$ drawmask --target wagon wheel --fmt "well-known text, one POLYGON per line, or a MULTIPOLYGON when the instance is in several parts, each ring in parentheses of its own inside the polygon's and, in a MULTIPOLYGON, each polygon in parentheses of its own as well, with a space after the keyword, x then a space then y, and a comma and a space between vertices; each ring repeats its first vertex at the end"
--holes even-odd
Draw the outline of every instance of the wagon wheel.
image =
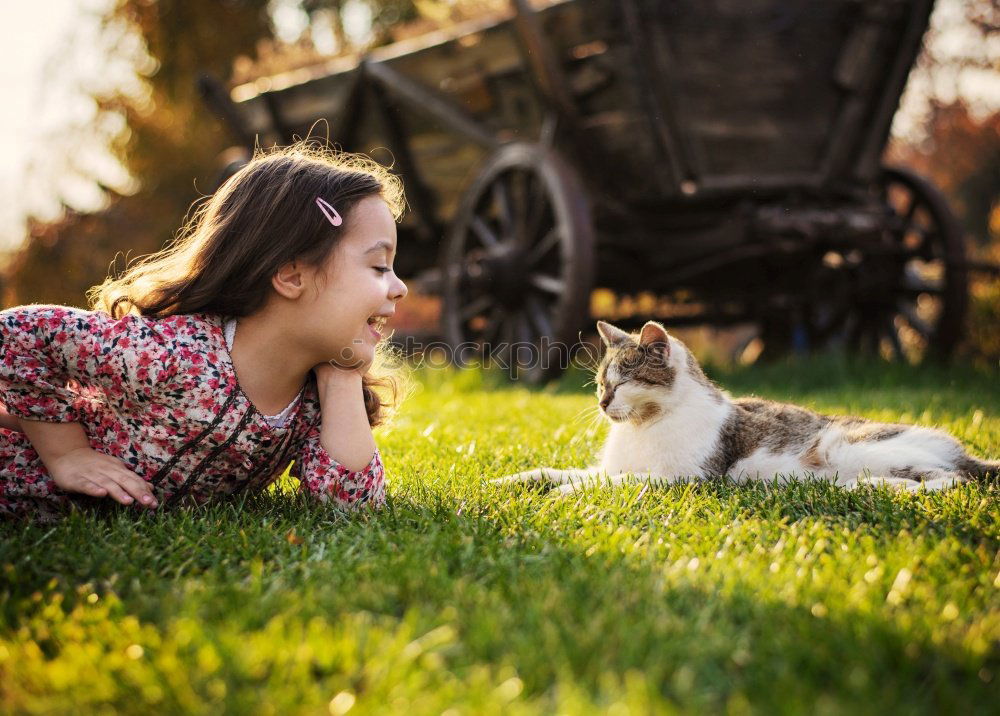
POLYGON ((577 333, 588 314, 594 267, 594 234, 587 196, 574 171, 552 150, 528 143, 514 143, 504 146, 490 157, 462 198, 443 247, 443 329, 458 362, 485 355, 489 361, 511 369, 511 375, 536 383, 555 376, 567 365, 570 347, 577 341, 577 333))
POLYGON ((764 323, 761 331, 765 354, 774 355, 794 348, 842 346, 852 351, 880 355, 885 359, 916 363, 930 357, 944 358, 952 352, 961 338, 968 301, 968 281, 962 230, 943 195, 929 182, 906 168, 885 167, 874 188, 885 213, 881 238, 866 246, 827 254, 818 273, 811 276, 811 298, 764 323))
POLYGON ((945 357, 952 352, 961 338, 968 300, 968 280, 962 229, 943 195, 929 182, 907 168, 884 168, 876 189, 888 214, 882 241, 864 254, 849 251, 844 258, 850 282, 840 284, 841 301, 835 310, 829 302, 824 308, 825 315, 819 319, 814 315, 811 327, 812 343, 819 344, 838 338, 852 350, 877 354, 892 361, 917 362, 932 356, 945 357))

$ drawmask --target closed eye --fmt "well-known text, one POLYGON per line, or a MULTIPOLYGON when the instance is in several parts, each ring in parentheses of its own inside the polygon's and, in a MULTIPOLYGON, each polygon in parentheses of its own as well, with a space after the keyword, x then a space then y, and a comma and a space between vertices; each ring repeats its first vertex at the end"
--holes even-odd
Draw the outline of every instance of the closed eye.
POLYGON ((376 271, 383 274, 392 271, 392 267, 379 266, 375 266, 377 267, 373 267, 376 271))
POLYGON ((638 376, 632 379, 643 385, 652 386, 657 385, 661 385, 661 382, 656 381, 645 378, 645 377, 638 376))

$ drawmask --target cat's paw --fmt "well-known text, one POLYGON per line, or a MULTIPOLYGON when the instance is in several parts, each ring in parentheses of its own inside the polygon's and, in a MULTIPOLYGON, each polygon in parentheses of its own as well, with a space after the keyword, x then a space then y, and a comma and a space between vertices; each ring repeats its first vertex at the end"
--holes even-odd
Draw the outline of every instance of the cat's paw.
POLYGON ((553 471, 546 468, 539 468, 489 480, 489 484, 499 485, 523 484, 528 485, 547 486, 554 484, 555 480, 549 476, 553 471))
POLYGON ((570 495, 575 494, 598 487, 613 487, 621 482, 604 479, 584 478, 564 483, 554 488, 551 492, 552 495, 570 495))
POLYGON ((928 479, 919 483, 921 489, 928 491, 939 491, 949 489, 963 484, 969 481, 966 477, 957 474, 953 474, 943 477, 928 479))
POLYGON ((964 483, 967 479, 955 473, 947 473, 939 470, 937 478, 929 476, 922 480, 880 476, 860 477, 844 485, 849 489, 855 489, 862 486, 883 487, 903 492, 915 493, 946 490, 964 483))

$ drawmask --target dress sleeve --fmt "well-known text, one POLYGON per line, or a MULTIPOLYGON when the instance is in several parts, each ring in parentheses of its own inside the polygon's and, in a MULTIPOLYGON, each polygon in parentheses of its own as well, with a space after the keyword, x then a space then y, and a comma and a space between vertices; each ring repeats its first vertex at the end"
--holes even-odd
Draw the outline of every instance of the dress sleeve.
POLYGON ((142 402, 149 399, 155 386, 165 379, 171 355, 147 319, 130 315, 117 320, 104 313, 59 306, 35 306, 21 306, 0 313, 0 400, 10 414, 26 419, 49 422, 75 422, 81 418, 77 409, 81 386, 101 390, 110 400, 142 402))
POLYGON ((309 493, 322 502, 331 502, 342 508, 355 509, 365 505, 380 507, 385 501, 385 487, 384 468, 377 447, 369 464, 361 470, 352 471, 332 458, 320 442, 318 427, 312 427, 289 473, 300 480, 300 491, 309 493))

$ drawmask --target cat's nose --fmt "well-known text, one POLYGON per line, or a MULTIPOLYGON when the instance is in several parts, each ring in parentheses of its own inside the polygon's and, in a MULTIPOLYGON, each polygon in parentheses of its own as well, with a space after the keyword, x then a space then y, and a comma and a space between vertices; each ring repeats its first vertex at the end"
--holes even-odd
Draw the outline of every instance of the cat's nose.
POLYGON ((604 395, 599 402, 601 409, 605 409, 609 406, 613 399, 613 394, 608 393, 604 395))

